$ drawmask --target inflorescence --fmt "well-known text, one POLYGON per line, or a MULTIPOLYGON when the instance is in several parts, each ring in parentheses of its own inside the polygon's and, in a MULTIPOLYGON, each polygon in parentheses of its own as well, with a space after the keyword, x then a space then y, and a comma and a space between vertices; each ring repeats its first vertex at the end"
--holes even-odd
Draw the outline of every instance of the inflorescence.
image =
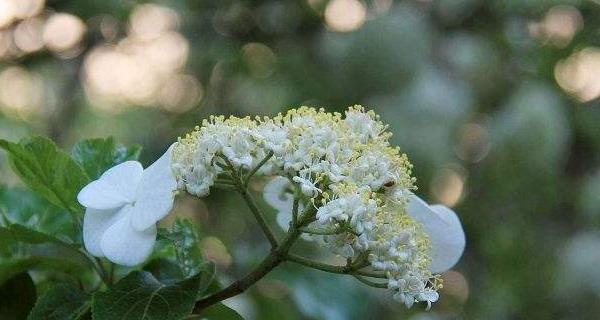
POLYGON ((438 298, 437 290, 441 287, 440 278, 429 270, 431 242, 422 225, 408 214, 406 209, 416 181, 411 175, 412 166, 405 155, 396 147, 390 145, 391 134, 373 111, 366 111, 361 105, 349 108, 344 114, 326 112, 322 109, 303 107, 272 117, 246 118, 214 116, 206 120, 193 132, 179 139, 172 156, 172 167, 179 188, 197 196, 206 196, 212 187, 223 179, 229 166, 239 170, 251 170, 261 165, 256 174, 274 177, 265 189, 275 190, 284 204, 289 200, 289 211, 295 198, 301 208, 314 208, 314 221, 307 226, 306 230, 320 230, 309 235, 334 253, 350 259, 363 260, 374 272, 386 276, 388 288, 393 291, 394 298, 410 307, 416 302, 435 302, 438 298))

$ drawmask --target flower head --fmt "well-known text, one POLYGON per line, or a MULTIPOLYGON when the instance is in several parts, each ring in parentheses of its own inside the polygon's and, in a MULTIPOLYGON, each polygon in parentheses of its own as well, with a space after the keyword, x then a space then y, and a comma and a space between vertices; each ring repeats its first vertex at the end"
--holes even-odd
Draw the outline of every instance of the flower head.
POLYGON ((430 206, 414 195, 415 180, 412 176, 412 166, 407 157, 389 143, 391 135, 375 113, 354 105, 343 114, 326 112, 322 109, 303 107, 269 118, 211 117, 193 132, 180 139, 174 151, 172 164, 179 188, 199 196, 208 194, 212 185, 227 166, 242 171, 253 167, 264 159, 266 154, 273 154, 256 173, 275 176, 264 188, 264 200, 278 211, 278 221, 289 226, 294 200, 299 201, 299 208, 316 208, 313 221, 306 227, 310 230, 327 230, 310 236, 336 254, 349 258, 366 258, 371 271, 385 275, 394 297, 410 307, 416 302, 434 303, 438 298, 439 276, 434 274, 447 270, 457 262, 464 249, 465 239, 461 224, 454 211, 439 205, 430 206))
POLYGON ((176 188, 176 182, 171 169, 171 157, 173 144, 164 155, 146 169, 137 161, 126 161, 107 170, 99 178, 85 186, 78 195, 78 200, 86 209, 84 218, 83 233, 85 247, 93 256, 104 257, 115 263, 128 266, 132 266, 142 263, 152 252, 156 238, 156 222, 166 216, 173 206, 174 192, 176 188))

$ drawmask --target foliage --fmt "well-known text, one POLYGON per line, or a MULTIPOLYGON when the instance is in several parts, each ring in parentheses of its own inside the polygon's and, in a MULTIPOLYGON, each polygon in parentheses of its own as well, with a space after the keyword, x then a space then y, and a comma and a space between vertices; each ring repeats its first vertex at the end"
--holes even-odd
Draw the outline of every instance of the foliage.
POLYGON ((197 297, 200 283, 200 274, 174 284, 166 285, 160 282, 151 274, 147 272, 132 272, 112 287, 106 292, 99 292, 94 295, 93 302, 93 313, 95 319, 106 320, 118 318, 160 320, 176 320, 186 316, 191 312, 197 297))
MULTIPOLYGON (((9 152, 14 169, 35 194, 26 190, 1 188, 3 219, 0 234, 0 294, 7 296, 0 305, 0 313, 3 319, 21 319, 28 315, 28 319, 88 319, 93 315, 94 319, 113 319, 117 316, 122 319, 179 319, 189 314, 196 303, 214 280, 215 265, 204 260, 198 246, 199 234, 194 225, 185 220, 177 220, 172 228, 163 231, 164 237, 172 249, 165 257, 147 263, 144 269, 149 271, 132 271, 113 285, 104 267, 105 262, 90 257, 83 249, 81 241, 65 237, 66 226, 60 218, 58 223, 42 223, 48 214, 52 218, 58 213, 52 206, 63 208, 77 214, 72 216, 77 223, 81 209, 75 200, 82 183, 97 177, 108 168, 123 161, 137 159, 140 147, 129 148, 115 144, 113 138, 84 140, 76 144, 70 157, 49 140, 40 136, 17 144, 2 140, 0 145, 9 152), (34 271, 43 271, 48 280, 68 277, 70 283, 52 285, 36 298, 35 286, 27 273, 34 271), (90 272, 95 272, 105 284, 98 288, 96 277, 90 277, 90 272), (44 206, 50 206, 51 210, 43 210, 44 206)), ((80 226, 76 223, 77 234, 81 234, 80 226)))
POLYGON ((65 153, 57 148, 53 141, 43 137, 34 137, 29 139, 25 139, 18 143, 14 143, 0 139, 0 147, 6 150, 10 154, 9 159, 15 171, 28 186, 53 204, 78 214, 82 211, 76 199, 77 194, 86 183, 90 181, 88 177, 79 165, 65 153))

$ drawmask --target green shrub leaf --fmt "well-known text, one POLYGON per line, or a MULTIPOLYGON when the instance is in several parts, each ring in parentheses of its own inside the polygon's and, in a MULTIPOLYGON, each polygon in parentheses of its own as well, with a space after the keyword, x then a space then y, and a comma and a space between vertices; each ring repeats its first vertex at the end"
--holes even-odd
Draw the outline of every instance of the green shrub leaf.
POLYGON ((97 292, 93 299, 93 316, 95 320, 110 320, 114 319, 133 320, 170 320, 181 319, 190 313, 195 303, 200 285, 201 274, 174 284, 165 284, 160 282, 150 273, 144 271, 140 272, 136 271, 129 274, 106 292, 97 292))
POLYGON ((89 182, 89 178, 82 168, 64 152, 57 148, 56 144, 47 138, 38 136, 22 140, 19 144, 0 139, 0 147, 9 152, 9 160, 14 170, 27 185, 54 205, 67 209, 72 212, 83 212, 82 208, 78 203, 76 197, 80 189, 89 182))
POLYGON ((72 320, 89 319, 90 315, 91 304, 89 296, 74 286, 59 284, 46 291, 37 301, 27 319, 30 320, 72 320))
POLYGON ((245 319, 234 310, 228 307, 222 303, 218 303, 208 307, 202 311, 200 315, 189 318, 187 319, 204 320, 243 320, 245 319))
POLYGON ((79 274, 86 270, 82 264, 68 259, 48 256, 30 256, 28 257, 18 258, 8 261, 3 261, 0 265, 0 284, 4 283, 19 273, 34 270, 56 271, 60 271, 70 275, 79 274))
POLYGON ((159 230, 159 239, 170 241, 174 248, 177 261, 180 266, 185 277, 191 276, 200 272, 204 263, 204 259, 199 244, 200 238, 199 233, 195 225, 190 221, 186 219, 177 219, 170 230, 159 230))
POLYGON ((33 230, 21 225, 17 224, 11 224, 11 225, 0 227, 0 245, 7 243, 14 242, 19 242, 31 244, 54 243, 74 250, 78 250, 76 246, 59 239, 51 235, 41 232, 33 230))
POLYGON ((117 144, 112 137, 105 139, 101 138, 82 140, 77 143, 73 148, 71 153, 73 158, 85 171, 89 177, 93 180, 97 179, 100 175, 108 169, 120 163, 130 160, 137 160, 141 151, 141 147, 136 145, 129 147, 117 144))
POLYGON ((53 235, 57 235, 77 241, 79 240, 77 226, 73 221, 67 210, 53 205, 36 193, 28 189, 17 187, 13 187, 9 188, 0 186, 0 212, 4 214, 4 224, 10 224, 14 223, 19 224, 31 229, 53 235))
POLYGON ((25 319, 35 303, 36 297, 36 288, 29 274, 24 272, 16 275, 4 283, 0 287, 0 319, 5 320, 20 320, 25 319))
POLYGON ((8 252, 11 252, 11 247, 20 244, 26 244, 32 246, 24 247, 20 247, 19 253, 26 256, 19 257, 14 254, 10 254, 9 259, 4 259, 0 260, 0 284, 17 273, 24 271, 35 269, 62 271, 70 274, 74 274, 84 272, 89 262, 76 245, 65 242, 53 236, 38 231, 32 230, 17 224, 0 227, 0 248, 4 249, 8 252))

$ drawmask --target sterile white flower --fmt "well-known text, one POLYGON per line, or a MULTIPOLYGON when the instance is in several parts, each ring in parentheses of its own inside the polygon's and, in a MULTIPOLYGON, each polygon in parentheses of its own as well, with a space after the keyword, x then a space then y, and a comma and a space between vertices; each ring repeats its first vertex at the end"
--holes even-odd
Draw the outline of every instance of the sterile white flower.
POLYGON ((96 180, 85 186, 78 194, 78 201, 86 208, 83 227, 83 236, 86 249, 93 255, 99 257, 105 257, 109 260, 120 265, 133 266, 142 263, 152 252, 156 239, 156 222, 165 217, 172 208, 177 184, 171 169, 171 158, 174 143, 160 158, 145 170, 138 161, 126 161, 107 170, 96 180))
POLYGON ((425 231, 429 236, 431 241, 431 251, 430 255, 431 259, 430 270, 434 273, 440 273, 448 270, 456 264, 462 255, 465 247, 466 241, 465 235, 460 220, 454 211, 449 208, 442 205, 429 205, 424 201, 415 195, 412 195, 407 206, 407 213, 416 220, 423 224, 425 231))

